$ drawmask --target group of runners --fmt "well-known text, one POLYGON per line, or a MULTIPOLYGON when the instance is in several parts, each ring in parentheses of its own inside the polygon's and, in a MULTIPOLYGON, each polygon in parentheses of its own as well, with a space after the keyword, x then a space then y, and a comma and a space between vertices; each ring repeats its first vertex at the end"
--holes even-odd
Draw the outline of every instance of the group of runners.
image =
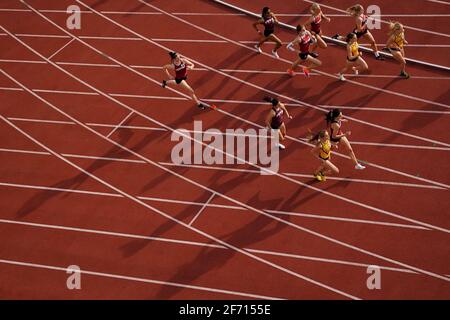
MULTIPOLYGON (((356 158, 348 138, 352 132, 342 132, 342 122, 346 121, 340 109, 332 109, 326 115, 326 125, 323 130, 308 137, 309 142, 314 144, 313 153, 320 161, 320 165, 314 173, 315 180, 324 181, 329 174, 338 174, 339 170, 331 161, 331 150, 333 146, 343 145, 354 164, 356 170, 366 169, 356 158)), ((322 65, 317 49, 327 49, 327 43, 322 39, 323 33, 321 26, 322 21, 331 22, 330 18, 323 13, 319 4, 313 3, 310 9, 311 15, 305 23, 297 25, 296 29, 297 33, 296 38, 287 45, 287 49, 298 53, 298 57, 286 72, 293 77, 297 68, 301 65, 304 76, 308 76, 311 70, 322 65), (299 49, 295 49, 298 44, 299 49)), ((337 34, 331 38, 346 42, 347 54, 345 66, 338 74, 339 80, 346 81, 344 74, 351 71, 357 74, 369 70, 367 62, 363 58, 359 46, 358 40, 362 38, 369 42, 374 55, 377 60, 384 60, 378 49, 376 42, 367 25, 368 18, 362 5, 358 4, 347 9, 347 13, 355 19, 355 28, 345 36, 337 34)), ((163 81, 162 86, 177 84, 184 88, 195 102, 199 108, 203 109, 207 108, 197 97, 194 91, 187 82, 187 69, 194 69, 194 64, 189 60, 175 52, 169 52, 171 62, 163 67, 168 79, 163 81), (175 72, 175 77, 169 72, 175 72)), ((252 25, 261 36, 260 41, 254 46, 258 53, 262 53, 261 45, 269 40, 276 44, 271 53, 275 58, 279 58, 278 51, 282 46, 282 42, 275 34, 275 27, 279 22, 276 16, 269 7, 263 7, 261 17, 252 25), (264 25, 264 31, 259 30, 258 25, 264 25)), ((401 69, 400 76, 406 79, 410 78, 405 69, 406 65, 404 45, 408 43, 405 38, 403 25, 398 22, 393 22, 389 24, 388 40, 384 49, 392 54, 393 58, 399 62, 401 69)), ((266 118, 266 126, 278 132, 280 142, 278 145, 281 150, 286 148, 281 142, 286 138, 286 126, 283 119, 285 114, 288 118, 292 118, 285 105, 276 98, 266 96, 265 101, 271 104, 271 108, 266 118)))

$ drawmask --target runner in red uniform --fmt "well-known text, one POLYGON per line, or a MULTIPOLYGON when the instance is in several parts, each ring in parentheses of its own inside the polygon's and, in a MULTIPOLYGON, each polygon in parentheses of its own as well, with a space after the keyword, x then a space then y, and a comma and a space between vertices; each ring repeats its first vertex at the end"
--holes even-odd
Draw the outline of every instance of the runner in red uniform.
POLYGON ((282 45, 281 40, 274 34, 275 28, 275 24, 278 24, 278 20, 275 15, 270 9, 269 7, 264 7, 262 11, 262 17, 252 25, 260 35, 261 33, 257 26, 261 24, 265 28, 262 36, 259 42, 255 47, 259 53, 263 53, 260 47, 266 41, 270 40, 276 43, 275 47, 272 51, 272 55, 277 58, 279 58, 277 51, 282 45))
POLYGON ((326 45, 322 38, 314 36, 302 25, 297 25, 297 31, 298 35, 292 42, 287 45, 287 48, 292 51, 295 51, 299 53, 299 58, 293 62, 291 68, 287 70, 289 75, 294 76, 295 74, 294 70, 300 63, 304 62, 308 66, 303 66, 303 71, 305 76, 309 76, 309 71, 312 69, 322 65, 321 61, 317 59, 317 54, 311 52, 319 45, 322 47, 326 45), (301 50, 295 50, 294 45, 298 43, 301 50))
MULTIPOLYGON (((274 98, 268 97, 264 97, 264 101, 271 103, 272 107, 266 119, 266 126, 273 130, 277 130, 279 135, 279 142, 283 141, 286 136, 286 128, 283 117, 284 113, 290 120, 292 117, 287 110, 284 104, 278 101, 279 100, 274 98)), ((281 149, 285 149, 284 145, 278 142, 278 147, 281 149)))
MULTIPOLYGON (((367 26, 368 16, 364 14, 364 9, 362 5, 357 4, 345 10, 355 19, 356 27, 353 31, 356 35, 358 39, 362 37, 370 43, 372 49, 377 60, 384 60, 384 58, 379 54, 377 46, 374 38, 367 26)), ((332 37, 343 41, 346 37, 342 37, 338 34, 332 37)))
POLYGON ((199 101, 193 90, 186 81, 187 79, 187 69, 194 69, 194 64, 190 61, 184 57, 180 57, 176 52, 170 52, 169 54, 171 58, 171 64, 164 65, 163 68, 167 75, 170 80, 163 80, 162 85, 164 89, 168 84, 176 84, 181 86, 188 92, 199 108, 204 109, 207 107, 199 101), (170 74, 169 70, 173 70, 175 73, 175 78, 170 74))
MULTIPOLYGON (((311 34, 317 37, 321 38, 323 34, 321 29, 321 25, 322 19, 326 20, 328 22, 332 21, 331 20, 331 19, 324 15, 318 3, 313 3, 310 10, 312 15, 311 16, 305 24, 306 27, 310 25, 310 30, 311 34)), ((325 42, 321 41, 318 45, 320 48, 325 49, 327 46, 325 42)))

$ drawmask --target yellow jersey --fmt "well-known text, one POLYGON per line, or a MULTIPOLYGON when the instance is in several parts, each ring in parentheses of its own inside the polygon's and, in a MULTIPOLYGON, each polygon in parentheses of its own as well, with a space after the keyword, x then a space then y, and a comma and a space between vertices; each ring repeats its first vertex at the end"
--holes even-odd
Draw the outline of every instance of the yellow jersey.
POLYGON ((359 55, 359 44, 357 42, 353 42, 355 43, 351 44, 350 48, 351 48, 352 55, 355 57, 359 55))
POLYGON ((331 153, 331 144, 330 140, 326 140, 325 142, 320 142, 320 152, 319 157, 324 160, 326 160, 330 159, 331 153))
POLYGON ((397 46, 401 49, 403 48, 404 44, 404 34, 403 32, 395 36, 394 41, 397 46))

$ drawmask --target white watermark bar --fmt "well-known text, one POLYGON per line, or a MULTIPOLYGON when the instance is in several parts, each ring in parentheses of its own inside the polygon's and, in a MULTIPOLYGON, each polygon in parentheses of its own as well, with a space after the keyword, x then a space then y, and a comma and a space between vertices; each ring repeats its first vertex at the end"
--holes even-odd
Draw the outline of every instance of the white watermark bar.
POLYGON ((175 130, 171 136, 171 141, 179 142, 172 148, 171 157, 172 163, 179 165, 194 164, 217 165, 227 164, 231 165, 236 164, 247 164, 260 166, 260 175, 272 175, 278 173, 279 167, 279 137, 278 130, 263 128, 258 130, 251 128, 244 130, 242 128, 232 129, 228 129, 224 132, 218 129, 211 128, 204 131, 202 121, 194 121, 194 130, 180 129, 175 130))

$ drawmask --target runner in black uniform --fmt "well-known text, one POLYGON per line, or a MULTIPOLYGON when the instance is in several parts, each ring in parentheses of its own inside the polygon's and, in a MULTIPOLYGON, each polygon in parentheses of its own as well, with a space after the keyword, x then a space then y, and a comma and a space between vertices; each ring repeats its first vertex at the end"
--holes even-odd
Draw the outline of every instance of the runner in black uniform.
MULTIPOLYGON (((278 101, 278 99, 273 98, 269 97, 265 97, 263 101, 269 102, 273 105, 266 119, 266 125, 267 127, 278 131, 280 142, 284 140, 286 135, 286 128, 283 117, 284 112, 288 118, 292 120, 292 117, 287 110, 284 104, 278 101)), ((284 145, 278 142, 278 147, 281 149, 285 149, 284 145)))
POLYGON ((281 41, 274 33, 275 29, 275 25, 278 21, 274 13, 270 9, 269 7, 264 7, 262 11, 262 17, 252 25, 260 35, 261 33, 257 26, 261 24, 265 27, 263 34, 259 42, 255 47, 259 53, 263 53, 260 47, 266 41, 270 40, 276 43, 275 47, 272 51, 272 55, 277 58, 279 58, 277 51, 282 45, 281 41))
POLYGON ((163 80, 162 85, 164 89, 168 84, 176 84, 182 87, 188 92, 199 108, 204 109, 207 107, 199 101, 193 90, 186 81, 187 79, 187 69, 194 69, 194 64, 190 61, 184 57, 180 57, 176 52, 170 52, 171 64, 164 65, 163 69, 166 73, 169 79, 170 80, 163 80), (169 70, 173 70, 175 73, 175 78, 170 74, 169 70))

